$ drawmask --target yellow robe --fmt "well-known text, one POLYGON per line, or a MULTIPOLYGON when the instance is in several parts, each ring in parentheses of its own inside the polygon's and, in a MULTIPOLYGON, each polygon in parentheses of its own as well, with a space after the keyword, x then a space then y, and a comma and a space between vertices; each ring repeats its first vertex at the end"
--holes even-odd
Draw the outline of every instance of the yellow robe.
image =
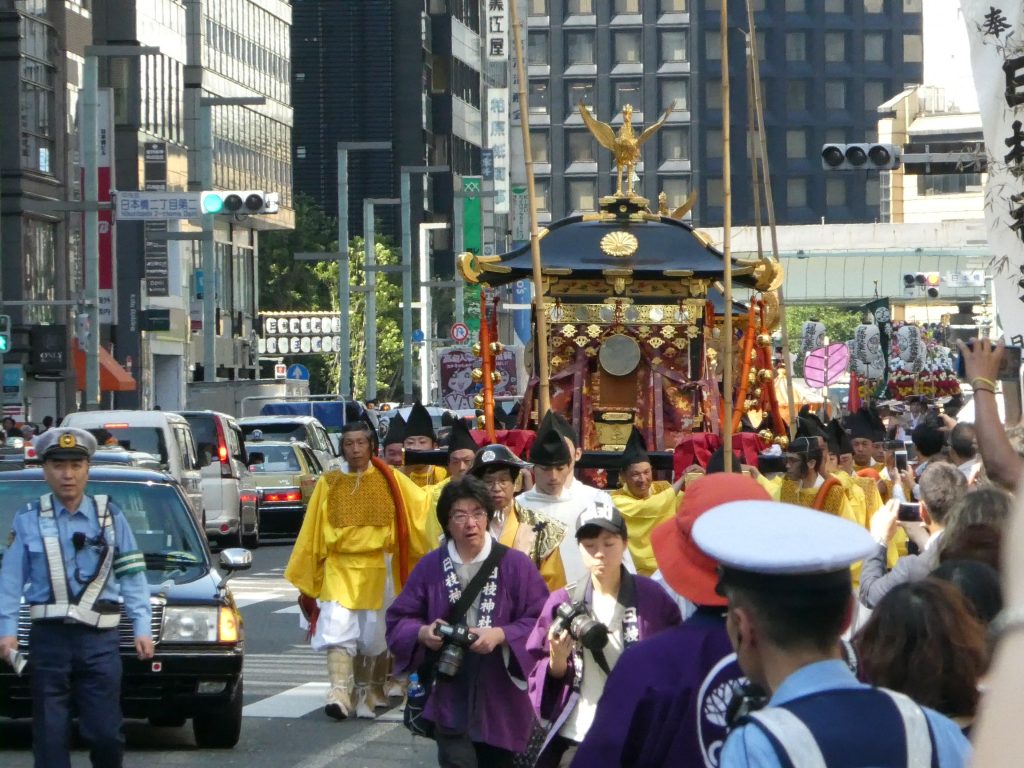
MULTIPOLYGON (((845 483, 841 478, 848 478, 853 485, 860 489, 864 505, 863 526, 870 530, 872 517, 883 504, 876 482, 870 477, 851 476, 840 470, 835 476, 845 483)), ((887 556, 888 567, 892 568, 897 560, 907 552, 906 547, 908 540, 906 533, 901 527, 897 527, 896 532, 888 547, 887 556)))
POLYGON ((428 469, 421 472, 408 471, 407 476, 413 483, 421 488, 437 484, 448 477, 448 472, 444 467, 436 466, 430 466, 428 469))
POLYGON ((451 479, 449 476, 437 483, 423 487, 424 495, 424 507, 422 511, 422 523, 420 524, 427 542, 433 542, 434 547, 438 546, 444 534, 437 517, 437 507, 441 491, 447 486, 451 479))
MULTIPOLYGON (((322 475, 315 488, 285 572, 285 578, 304 594, 325 601, 333 601, 351 610, 379 610, 384 607, 386 579, 386 555, 392 555, 392 574, 396 592, 402 588, 396 537, 396 508, 386 479, 372 464, 362 475, 333 470, 322 475)), ((427 550, 422 528, 416 526, 415 511, 423 508, 423 491, 404 475, 389 469, 395 475, 405 510, 405 525, 409 538, 409 571, 427 550)))
POLYGON ((651 530, 662 522, 673 517, 682 498, 682 493, 677 493, 668 481, 655 481, 651 488, 651 495, 645 499, 639 499, 631 494, 625 487, 609 493, 613 502, 626 519, 628 535, 628 546, 638 573, 648 577, 658 568, 650 542, 651 530))

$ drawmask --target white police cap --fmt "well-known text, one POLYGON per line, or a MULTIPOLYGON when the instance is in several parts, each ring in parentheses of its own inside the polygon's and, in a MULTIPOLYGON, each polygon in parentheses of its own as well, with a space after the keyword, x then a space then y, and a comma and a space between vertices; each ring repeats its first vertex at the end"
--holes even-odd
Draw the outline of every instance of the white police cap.
POLYGON ((83 429, 63 427, 48 430, 35 439, 34 446, 38 457, 43 461, 49 458, 58 459, 91 458, 97 448, 97 442, 93 435, 83 429))
POLYGON ((871 554, 876 548, 875 542, 865 528, 831 514, 800 506, 772 501, 737 501, 720 505, 700 516, 693 525, 692 538, 701 550, 727 568, 767 575, 809 575, 842 571, 871 554))

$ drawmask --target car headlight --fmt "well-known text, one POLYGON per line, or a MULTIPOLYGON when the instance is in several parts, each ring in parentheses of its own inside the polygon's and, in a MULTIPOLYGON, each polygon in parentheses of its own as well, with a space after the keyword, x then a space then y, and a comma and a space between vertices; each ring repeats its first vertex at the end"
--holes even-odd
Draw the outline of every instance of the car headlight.
POLYGON ((219 611, 217 607, 169 607, 165 608, 164 623, 161 635, 161 642, 217 642, 218 638, 219 611))

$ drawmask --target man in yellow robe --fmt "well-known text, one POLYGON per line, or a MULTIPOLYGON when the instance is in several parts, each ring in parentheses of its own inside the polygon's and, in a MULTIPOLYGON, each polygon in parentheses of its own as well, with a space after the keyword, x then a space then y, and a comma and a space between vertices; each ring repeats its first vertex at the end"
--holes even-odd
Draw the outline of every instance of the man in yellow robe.
POLYGON ((521 470, 528 465, 519 459, 506 445, 494 444, 482 447, 476 454, 470 472, 485 484, 497 511, 490 525, 490 532, 499 543, 525 553, 534 563, 551 592, 566 586, 566 578, 559 548, 567 532, 566 526, 543 512, 524 508, 514 498, 516 483, 521 470))
POLYGON ((643 438, 639 431, 634 427, 623 453, 621 474, 622 487, 610 492, 611 499, 626 520, 629 532, 628 545, 638 573, 650 577, 658 568, 650 541, 651 532, 657 525, 675 516, 678 505, 682 498, 681 488, 686 479, 684 474, 674 483, 653 480, 653 471, 643 438))
MULTIPOLYGON (((431 450, 437 448, 437 438, 432 419, 429 413, 421 403, 417 402, 413 406, 406 421, 403 445, 406 450, 431 450)), ((420 488, 437 484, 447 477, 447 473, 444 468, 432 465, 406 465, 403 470, 408 477, 420 488)))
POLYGON ((414 511, 424 507, 423 490, 373 455, 373 430, 367 423, 359 421, 347 424, 342 431, 342 452, 349 471, 333 470, 322 475, 315 488, 284 575, 301 592, 300 602, 310 617, 313 649, 326 651, 330 686, 324 712, 335 719, 344 719, 353 712, 353 691, 358 717, 374 717, 374 708, 386 704, 380 691, 387 671, 384 612, 427 547, 422 529, 416 527, 414 511))
POLYGON ((458 419, 452 428, 447 449, 448 456, 447 471, 448 476, 436 483, 423 487, 425 494, 425 506, 423 514, 423 527, 427 541, 435 547, 439 545, 445 535, 437 518, 437 504, 442 491, 450 481, 460 479, 467 474, 474 461, 478 446, 464 420, 458 419))

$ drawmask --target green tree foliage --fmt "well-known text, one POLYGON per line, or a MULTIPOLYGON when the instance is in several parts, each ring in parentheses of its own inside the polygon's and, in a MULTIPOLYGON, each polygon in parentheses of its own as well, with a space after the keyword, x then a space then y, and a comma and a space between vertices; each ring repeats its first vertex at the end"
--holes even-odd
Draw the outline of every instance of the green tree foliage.
MULTIPOLYGON (((262 235, 260 241, 260 309, 264 311, 338 311, 338 264, 334 261, 296 261, 293 254, 299 252, 337 253, 337 222, 306 195, 298 195, 295 202, 296 222, 294 231, 271 231, 262 235)), ((378 385, 381 396, 385 396, 401 365, 402 352, 401 321, 399 305, 401 290, 393 278, 378 274, 376 287, 378 332, 378 385)), ((353 238, 349 244, 351 293, 349 306, 350 340, 354 392, 358 398, 365 392, 365 293, 354 290, 365 285, 363 238, 353 238)), ((298 362, 308 366, 311 376, 311 393, 330 393, 338 390, 338 354, 318 355, 284 356, 285 364, 298 362)), ((401 252, 384 240, 376 243, 377 264, 398 264, 401 252)))
MULTIPOLYGON (((800 353, 801 330, 804 323, 811 320, 823 322, 830 342, 845 342, 853 339, 855 329, 861 322, 860 312, 851 309, 822 305, 788 305, 786 309, 786 321, 790 351, 796 355, 800 353)), ((794 375, 802 375, 802 361, 798 357, 794 362, 794 375)))

